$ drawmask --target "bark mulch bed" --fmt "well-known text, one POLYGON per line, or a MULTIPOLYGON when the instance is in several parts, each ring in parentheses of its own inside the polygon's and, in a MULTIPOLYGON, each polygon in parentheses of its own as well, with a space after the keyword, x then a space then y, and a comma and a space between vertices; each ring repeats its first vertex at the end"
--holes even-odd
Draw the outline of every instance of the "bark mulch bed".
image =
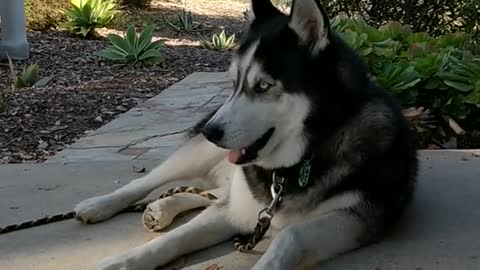
MULTIPOLYGON (((225 71, 228 67, 231 53, 211 51, 201 48, 199 41, 210 36, 212 31, 223 26, 230 32, 237 32, 242 24, 242 10, 238 6, 230 7, 235 9, 225 15, 229 3, 210 5, 210 13, 202 15, 202 1, 196 1, 197 6, 191 7, 195 16, 205 24, 206 33, 177 33, 159 22, 155 36, 166 41, 163 51, 166 61, 162 66, 138 66, 111 64, 99 61, 94 53, 106 46, 107 39, 85 40, 59 31, 29 32, 28 37, 32 53, 31 58, 26 61, 16 61, 15 65, 19 72, 26 63, 38 63, 42 78, 52 78, 46 86, 27 88, 11 91, 10 87, 11 81, 9 69, 6 61, 0 62, 0 87, 7 105, 6 110, 0 113, 0 163, 40 162, 61 150, 79 138, 98 128, 139 103, 158 94, 164 89, 196 71, 225 71), (212 9, 216 6, 218 10, 212 9)), ((166 10, 157 5, 141 15, 159 19, 155 14, 166 10)), ((109 32, 118 32, 125 29, 126 25, 118 25, 118 29, 102 29, 98 32, 103 36, 109 32)), ((171 15, 181 8, 177 5, 166 2, 171 15)), ((140 20, 137 14, 132 20, 140 20)))

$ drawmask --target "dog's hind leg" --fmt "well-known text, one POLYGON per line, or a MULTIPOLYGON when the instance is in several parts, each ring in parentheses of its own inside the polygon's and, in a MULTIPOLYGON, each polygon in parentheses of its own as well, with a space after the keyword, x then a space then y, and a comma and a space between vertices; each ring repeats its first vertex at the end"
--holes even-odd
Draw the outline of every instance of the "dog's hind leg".
POLYGON ((154 270, 156 267, 164 265, 176 258, 195 251, 209 247, 222 242, 230 238, 238 233, 237 229, 230 223, 227 217, 227 205, 215 204, 205 210, 189 222, 165 234, 160 236, 141 246, 135 248, 117 256, 107 258, 101 261, 98 268, 102 270, 116 270, 120 269, 131 270, 154 270))
MULTIPOLYGON (((183 212, 212 205, 217 200, 212 200, 201 196, 197 194, 185 193, 180 193, 154 201, 147 206, 143 214, 142 219, 144 225, 147 230, 155 232, 159 231, 170 225, 176 216, 183 212)), ((206 191, 212 194, 219 198, 225 196, 226 185, 217 189, 206 191)))
POLYGON ((199 134, 188 141, 166 160, 148 174, 132 181, 128 184, 109 194, 92 198, 79 203, 74 210, 78 219, 85 223, 95 223, 107 219, 136 202, 142 199, 159 186, 175 180, 190 179, 203 176, 210 172, 227 154, 227 150, 222 149, 207 141, 203 135, 199 134))
POLYGON ((312 266, 318 263, 332 258, 336 256, 358 248, 365 244, 365 239, 366 227, 358 217, 345 210, 337 210, 303 223, 293 225, 284 229, 275 236, 266 252, 255 265, 251 270, 279 270, 308 269, 312 266))

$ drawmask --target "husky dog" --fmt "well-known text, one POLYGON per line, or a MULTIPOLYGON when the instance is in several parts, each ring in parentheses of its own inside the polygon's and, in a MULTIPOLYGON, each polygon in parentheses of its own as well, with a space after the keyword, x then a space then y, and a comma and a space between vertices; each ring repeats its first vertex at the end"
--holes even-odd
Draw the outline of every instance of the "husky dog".
MULTIPOLYGON (((179 194, 150 204, 149 209, 161 209, 162 214, 174 215, 178 212, 201 206, 209 206, 189 222, 143 245, 116 256, 105 259, 99 263, 99 269, 152 270, 182 255, 206 248, 229 239, 234 235, 251 233, 256 225, 259 212, 272 201, 270 187, 276 176, 284 180, 282 198, 275 211, 269 232, 274 240, 252 270, 280 270, 305 269, 313 265, 381 239, 397 221, 412 197, 417 171, 417 157, 408 126, 399 106, 386 92, 369 79, 368 72, 361 59, 332 32, 326 13, 318 0, 294 0, 290 15, 282 14, 268 0, 252 0, 253 19, 250 23, 248 33, 232 60, 230 71, 233 78, 233 92, 226 102, 210 117, 194 128, 195 134, 170 157, 150 173, 109 194, 85 200, 76 206, 77 218, 86 223, 95 223, 109 218, 130 205, 142 199, 159 186, 178 179, 198 179, 198 186, 211 188, 220 199, 213 203, 179 194), (307 173, 301 171, 307 161, 309 165, 307 173)), ((153 210, 151 220, 156 218, 153 210)))

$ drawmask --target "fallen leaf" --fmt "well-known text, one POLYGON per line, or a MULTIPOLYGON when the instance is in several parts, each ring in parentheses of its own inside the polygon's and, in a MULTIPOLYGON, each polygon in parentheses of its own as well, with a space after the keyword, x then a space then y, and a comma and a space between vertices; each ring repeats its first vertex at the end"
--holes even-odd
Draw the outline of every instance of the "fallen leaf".
POLYGON ((33 86, 34 87, 44 87, 52 80, 54 76, 47 76, 49 77, 45 77, 37 81, 33 86))

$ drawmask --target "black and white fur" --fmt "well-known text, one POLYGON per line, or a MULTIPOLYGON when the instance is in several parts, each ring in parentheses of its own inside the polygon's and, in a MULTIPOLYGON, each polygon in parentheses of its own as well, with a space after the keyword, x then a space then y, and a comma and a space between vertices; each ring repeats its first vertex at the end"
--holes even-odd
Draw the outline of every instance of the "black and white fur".
MULTIPOLYGON (((197 127, 198 132, 169 158, 147 175, 134 181, 110 194, 89 199, 77 205, 75 212, 84 223, 98 222, 109 218, 128 206, 142 199, 159 186, 178 179, 199 179, 198 186, 211 188, 221 199, 209 207, 189 222, 143 245, 100 262, 99 269, 151 270, 178 257, 222 242, 239 233, 250 233, 256 225, 258 212, 272 199, 269 190, 273 171, 287 179, 284 196, 273 220, 270 231, 274 236, 270 247, 252 269, 257 270, 281 270, 302 269, 378 240, 395 224, 412 196, 417 168, 416 150, 410 141, 409 129, 398 105, 385 91, 369 80, 366 69, 360 58, 331 31, 327 17, 318 0, 294 0, 290 15, 283 15, 267 0, 252 0, 253 19, 247 36, 234 56, 230 70, 234 83, 234 90, 231 96, 215 114, 197 127), (300 187, 297 182, 300 163, 311 158, 312 167, 307 187, 300 187)), ((171 217, 184 210, 209 205, 205 200, 190 200, 187 195, 178 195, 153 203, 152 207, 171 217)))

